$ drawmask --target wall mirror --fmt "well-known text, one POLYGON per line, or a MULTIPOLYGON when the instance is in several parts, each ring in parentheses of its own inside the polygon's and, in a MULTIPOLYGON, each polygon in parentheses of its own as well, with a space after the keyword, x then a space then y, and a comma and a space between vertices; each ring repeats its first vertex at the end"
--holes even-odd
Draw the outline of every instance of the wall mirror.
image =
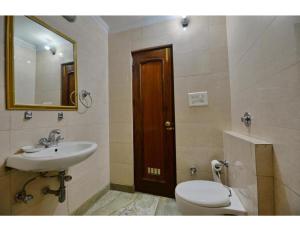
POLYGON ((76 58, 76 42, 67 36, 48 25, 36 17, 28 16, 8 16, 6 19, 6 101, 7 109, 12 110, 77 110, 77 81, 76 58))

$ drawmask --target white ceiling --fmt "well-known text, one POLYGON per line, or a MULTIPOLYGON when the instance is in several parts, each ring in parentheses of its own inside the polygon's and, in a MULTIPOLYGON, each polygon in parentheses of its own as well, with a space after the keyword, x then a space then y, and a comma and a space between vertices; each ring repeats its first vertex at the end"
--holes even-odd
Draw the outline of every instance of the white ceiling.
POLYGON ((14 36, 34 46, 37 50, 44 49, 44 46, 47 45, 53 47, 58 47, 62 46, 67 47, 73 49, 73 45, 67 40, 37 23, 24 16, 17 16, 15 17, 14 18, 14 36))
POLYGON ((129 30, 129 29, 141 27, 168 20, 175 18, 177 16, 101 16, 101 17, 109 27, 109 32, 113 33, 123 31, 129 30))

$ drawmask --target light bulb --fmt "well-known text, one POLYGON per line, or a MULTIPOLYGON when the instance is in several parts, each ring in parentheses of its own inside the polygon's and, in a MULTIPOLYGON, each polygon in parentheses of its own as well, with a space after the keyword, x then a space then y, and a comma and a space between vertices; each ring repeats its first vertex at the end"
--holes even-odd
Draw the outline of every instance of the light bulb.
POLYGON ((46 45, 43 47, 47 50, 50 50, 50 46, 46 45))

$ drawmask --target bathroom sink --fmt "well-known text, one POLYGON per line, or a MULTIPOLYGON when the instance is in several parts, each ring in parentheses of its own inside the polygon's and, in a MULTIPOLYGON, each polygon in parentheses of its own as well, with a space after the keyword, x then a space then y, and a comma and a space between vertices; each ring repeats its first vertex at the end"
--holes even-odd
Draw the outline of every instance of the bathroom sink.
POLYGON ((96 143, 90 142, 80 141, 78 142, 65 142, 58 144, 58 146, 47 148, 45 148, 38 152, 32 153, 24 153, 16 154, 8 158, 6 162, 6 166, 9 167, 24 171, 44 172, 49 171, 62 171, 85 160, 95 152, 98 146, 96 143))

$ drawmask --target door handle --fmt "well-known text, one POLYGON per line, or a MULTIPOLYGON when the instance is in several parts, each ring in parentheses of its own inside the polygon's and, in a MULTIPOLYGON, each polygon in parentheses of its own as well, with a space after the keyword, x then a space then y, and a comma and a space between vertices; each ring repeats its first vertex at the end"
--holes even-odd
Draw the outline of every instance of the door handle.
POLYGON ((164 124, 166 128, 166 130, 174 130, 174 127, 170 125, 172 125, 173 124, 169 121, 166 121, 164 124))
POLYGON ((170 121, 166 121, 164 125, 166 126, 164 127, 170 127, 171 126, 171 122, 170 121))

